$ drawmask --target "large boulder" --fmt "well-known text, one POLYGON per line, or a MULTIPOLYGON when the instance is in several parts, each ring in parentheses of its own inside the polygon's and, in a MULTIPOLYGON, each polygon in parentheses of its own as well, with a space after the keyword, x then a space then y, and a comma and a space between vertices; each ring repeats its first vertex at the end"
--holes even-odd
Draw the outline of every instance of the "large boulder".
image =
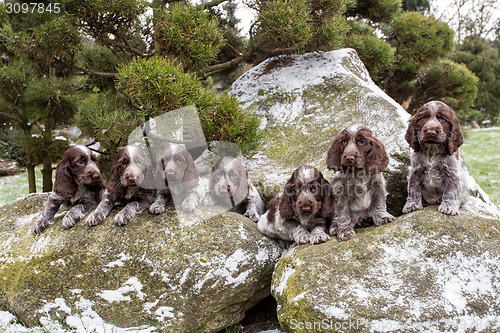
POLYGON ((358 230, 355 238, 346 242, 339 242, 333 239, 321 245, 296 247, 287 252, 278 263, 273 276, 272 293, 278 304, 278 318, 282 327, 288 332, 422 332, 500 332, 500 213, 474 197, 467 210, 461 210, 459 216, 449 216, 439 213, 435 205, 400 217, 390 224, 358 230))
POLYGON ((384 175, 387 181, 388 195, 388 211, 395 215, 400 215, 406 196, 406 179, 410 150, 404 138, 408 120, 410 116, 404 109, 381 90, 371 79, 367 70, 354 49, 343 49, 336 51, 270 58, 242 75, 231 87, 230 93, 236 96, 243 106, 259 115, 262 121, 263 139, 257 155, 247 164, 252 180, 263 195, 266 201, 282 190, 284 184, 295 168, 303 164, 313 165, 323 172, 328 179, 332 176, 326 169, 326 157, 330 142, 335 135, 350 124, 358 122, 368 125, 376 136, 382 140, 390 157, 390 164, 384 175))
POLYGON ((226 213, 207 219, 194 219, 190 222, 177 219, 172 207, 159 216, 144 212, 126 226, 116 226, 111 220, 118 210, 114 210, 109 218, 96 227, 90 228, 81 222, 69 230, 62 230, 60 213, 56 222, 41 235, 35 237, 30 231, 31 225, 43 208, 47 195, 31 195, 0 208, 0 309, 9 310, 30 326, 49 318, 57 320, 80 332, 91 332, 96 322, 112 331, 120 327, 136 327, 136 331, 151 332, 155 326, 159 332, 214 332, 241 320, 245 312, 269 294, 271 277, 275 263, 281 254, 281 249, 258 231, 255 224, 245 217, 234 213, 226 213))

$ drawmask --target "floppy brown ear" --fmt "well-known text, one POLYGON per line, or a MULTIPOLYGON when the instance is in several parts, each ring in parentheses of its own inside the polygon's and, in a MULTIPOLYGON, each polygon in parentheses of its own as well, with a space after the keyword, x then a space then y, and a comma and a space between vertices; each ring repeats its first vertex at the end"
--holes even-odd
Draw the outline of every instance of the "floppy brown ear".
POLYGON ((64 156, 62 161, 59 164, 56 169, 56 175, 54 185, 54 192, 59 195, 63 197, 73 197, 76 193, 78 189, 78 185, 74 179, 73 175, 70 172, 70 164, 68 156, 64 156))
POLYGON ((334 137, 331 143, 327 154, 327 158, 326 162, 327 166, 328 169, 332 169, 336 171, 341 170, 341 159, 343 152, 343 147, 341 143, 341 136, 339 133, 338 135, 334 137))
POLYGON ((112 167, 111 170, 110 178, 106 186, 107 190, 109 191, 111 195, 116 196, 121 196, 125 195, 127 188, 121 184, 121 171, 122 169, 120 163, 119 158, 121 154, 119 152, 117 157, 114 162, 112 167))
POLYGON ((324 218, 328 218, 332 216, 333 216, 334 209, 333 205, 334 203, 330 185, 328 181, 327 180, 323 178, 323 176, 320 171, 321 179, 321 188, 323 201, 322 202, 322 208, 320 212, 320 217, 324 218))
POLYGON ((458 119, 450 108, 451 114, 449 117, 452 126, 450 131, 450 135, 448 139, 448 143, 447 150, 448 155, 451 155, 458 150, 458 149, 464 142, 464 138, 463 134, 461 130, 460 124, 458 119))
POLYGON ((370 174, 374 174, 382 172, 387 166, 389 162, 389 157, 382 142, 378 138, 372 137, 369 141, 369 143, 372 147, 365 159, 365 171, 370 174))
POLYGON ((283 195, 282 193, 281 199, 279 205, 280 216, 283 218, 292 218, 294 214, 293 204, 292 200, 291 195, 295 190, 295 171, 294 173, 285 185, 283 195))
POLYGON ((190 189, 192 189, 198 186, 199 180, 199 173, 194 163, 194 161, 188 151, 183 152, 187 162, 187 167, 184 173, 183 177, 182 182, 185 188, 190 189))
POLYGON ((420 150, 420 145, 418 139, 418 132, 416 129, 417 116, 418 112, 410 118, 408 127, 407 131, 405 135, 405 139, 410 146, 415 152, 419 152, 420 150))

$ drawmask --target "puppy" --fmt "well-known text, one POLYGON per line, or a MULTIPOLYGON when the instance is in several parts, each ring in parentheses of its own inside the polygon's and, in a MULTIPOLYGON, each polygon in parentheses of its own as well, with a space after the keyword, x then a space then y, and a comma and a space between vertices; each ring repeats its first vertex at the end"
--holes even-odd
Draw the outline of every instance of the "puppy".
POLYGON ((264 204, 258 192, 248 178, 248 172, 240 161, 234 157, 226 156, 218 161, 212 169, 209 179, 209 196, 204 199, 204 205, 209 206, 216 204, 225 207, 231 207, 230 211, 236 212, 245 216, 257 223, 261 215, 265 211, 264 204))
POLYGON ((119 225, 124 225, 131 221, 135 216, 150 206, 153 201, 154 190, 150 190, 153 177, 151 163, 149 159, 140 147, 133 145, 129 145, 120 149, 114 162, 112 167, 110 179, 103 194, 102 200, 94 212, 89 215, 86 220, 87 225, 94 226, 102 222, 109 214, 117 202, 125 204, 125 206, 114 218, 115 223, 119 225))
POLYGON ((199 173, 190 154, 182 145, 176 144, 171 144, 165 149, 158 162, 157 171, 157 179, 166 184, 167 188, 159 190, 153 203, 150 208, 150 212, 154 214, 159 214, 164 212, 166 203, 171 195, 175 203, 180 203, 183 211, 190 212, 195 210, 198 206, 200 201, 205 194, 205 190, 200 181, 199 173))
POLYGON ((286 184, 283 193, 273 198, 269 203, 269 209, 265 214, 260 217, 257 226, 260 231, 267 236, 287 242, 288 241, 296 242, 298 244, 304 244, 308 243, 315 244, 323 243, 329 239, 327 232, 327 218, 331 215, 332 209, 332 199, 330 186, 327 180, 325 180, 321 172, 314 167, 305 165, 300 167, 294 171, 291 177, 286 184))
POLYGON ((327 167, 336 171, 330 183, 334 200, 334 210, 330 232, 330 236, 337 235, 338 240, 347 240, 355 236, 354 227, 360 222, 372 222, 376 225, 381 225, 393 221, 394 217, 386 211, 386 194, 385 181, 381 172, 388 166, 389 158, 381 141, 374 137, 371 131, 367 126, 360 124, 355 124, 348 127, 338 134, 332 141, 327 156, 327 167))
POLYGON ((71 207, 62 220, 62 224, 65 229, 71 228, 91 210, 96 206, 100 199, 104 185, 102 180, 100 171, 96 163, 96 157, 86 146, 80 145, 75 145, 68 148, 64 154, 61 162, 57 165, 54 186, 54 190, 49 197, 43 213, 34 223, 31 230, 36 234, 40 233, 54 222, 54 216, 59 209, 61 205, 71 207))
POLYGON ((438 211, 448 215, 457 215, 460 207, 466 203, 468 199, 467 182, 468 172, 458 149, 463 143, 464 139, 459 122, 452 109, 443 102, 433 101, 424 104, 410 120, 405 137, 413 151, 410 159, 411 163, 408 176, 408 196, 407 201, 403 209, 403 213, 408 213, 422 208, 427 205, 439 204, 438 211))

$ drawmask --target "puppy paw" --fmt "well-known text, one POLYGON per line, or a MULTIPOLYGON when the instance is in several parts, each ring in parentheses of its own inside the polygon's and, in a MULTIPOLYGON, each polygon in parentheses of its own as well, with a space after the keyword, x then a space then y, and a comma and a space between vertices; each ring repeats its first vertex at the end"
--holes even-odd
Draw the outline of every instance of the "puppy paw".
POLYGON ((79 219, 77 219, 69 213, 65 215, 62 221, 62 225, 64 229, 68 229, 72 227, 77 223, 79 219))
POLYGON ((134 214, 131 213, 129 209, 125 208, 124 208, 115 216, 114 221, 117 225, 125 225, 133 219, 134 215, 134 214))
POLYGON ((43 215, 37 219, 33 224, 31 229, 34 234, 39 234, 43 232, 49 225, 53 223, 53 220, 49 220, 44 216, 43 215))
POLYGON ((407 201, 402 211, 404 214, 409 213, 423 208, 423 206, 420 202, 408 201, 407 201))
POLYGON ((355 237, 355 233, 354 230, 349 230, 345 232, 339 232, 337 235, 337 239, 340 241, 346 241, 355 237))
POLYGON ((376 218, 373 219, 374 224, 377 226, 379 226, 388 223, 392 222, 395 218, 395 217, 390 214, 387 214, 380 217, 376 218))
POLYGON ((202 199, 202 204, 205 206, 213 206, 215 203, 211 196, 208 196, 202 199))
POLYGON ((198 204, 197 200, 196 199, 189 196, 183 201, 182 206, 183 211, 187 212, 191 212, 195 210, 197 208, 198 204))
POLYGON ((165 210, 165 205, 161 203, 157 202, 156 202, 152 204, 149 209, 150 213, 155 214, 160 214, 164 212, 165 210))
POLYGON ((104 213, 98 212, 96 212, 96 211, 92 213, 86 218, 85 223, 89 226, 95 226, 101 223, 106 217, 104 213))
POLYGON ((439 205, 438 210, 441 213, 448 215, 458 215, 459 211, 459 208, 457 204, 450 203, 446 202, 444 202, 439 205))
POLYGON ((310 242, 312 245, 316 244, 320 244, 325 242, 329 240, 331 238, 322 230, 318 230, 316 229, 311 232, 310 242))
POLYGON ((329 229, 329 235, 332 236, 332 237, 337 235, 337 227, 333 222, 329 229))
POLYGON ((295 233, 294 238, 296 243, 300 245, 310 243, 311 234, 308 232, 304 230, 303 231, 297 232, 295 233))
POLYGON ((260 218, 260 216, 257 211, 256 209, 250 209, 246 211, 244 215, 254 222, 258 222, 260 218))

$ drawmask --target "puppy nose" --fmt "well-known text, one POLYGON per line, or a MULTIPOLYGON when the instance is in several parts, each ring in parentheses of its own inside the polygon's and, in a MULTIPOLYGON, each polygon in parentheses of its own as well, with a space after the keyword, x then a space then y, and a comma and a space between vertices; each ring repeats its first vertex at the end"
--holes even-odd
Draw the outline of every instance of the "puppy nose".
POLYGON ((424 133, 428 134, 433 135, 437 134, 437 129, 435 128, 425 128, 424 131, 424 133))
POLYGON ((175 176, 175 172, 171 171, 170 171, 166 173, 167 177, 167 178, 171 178, 175 176))
POLYGON ((312 205, 312 201, 310 200, 299 200, 298 203, 302 211, 307 212, 311 212, 313 209, 312 205))
POLYGON ((346 156, 345 157, 346 162, 350 163, 354 163, 355 161, 355 156, 348 156, 350 155, 346 156))

